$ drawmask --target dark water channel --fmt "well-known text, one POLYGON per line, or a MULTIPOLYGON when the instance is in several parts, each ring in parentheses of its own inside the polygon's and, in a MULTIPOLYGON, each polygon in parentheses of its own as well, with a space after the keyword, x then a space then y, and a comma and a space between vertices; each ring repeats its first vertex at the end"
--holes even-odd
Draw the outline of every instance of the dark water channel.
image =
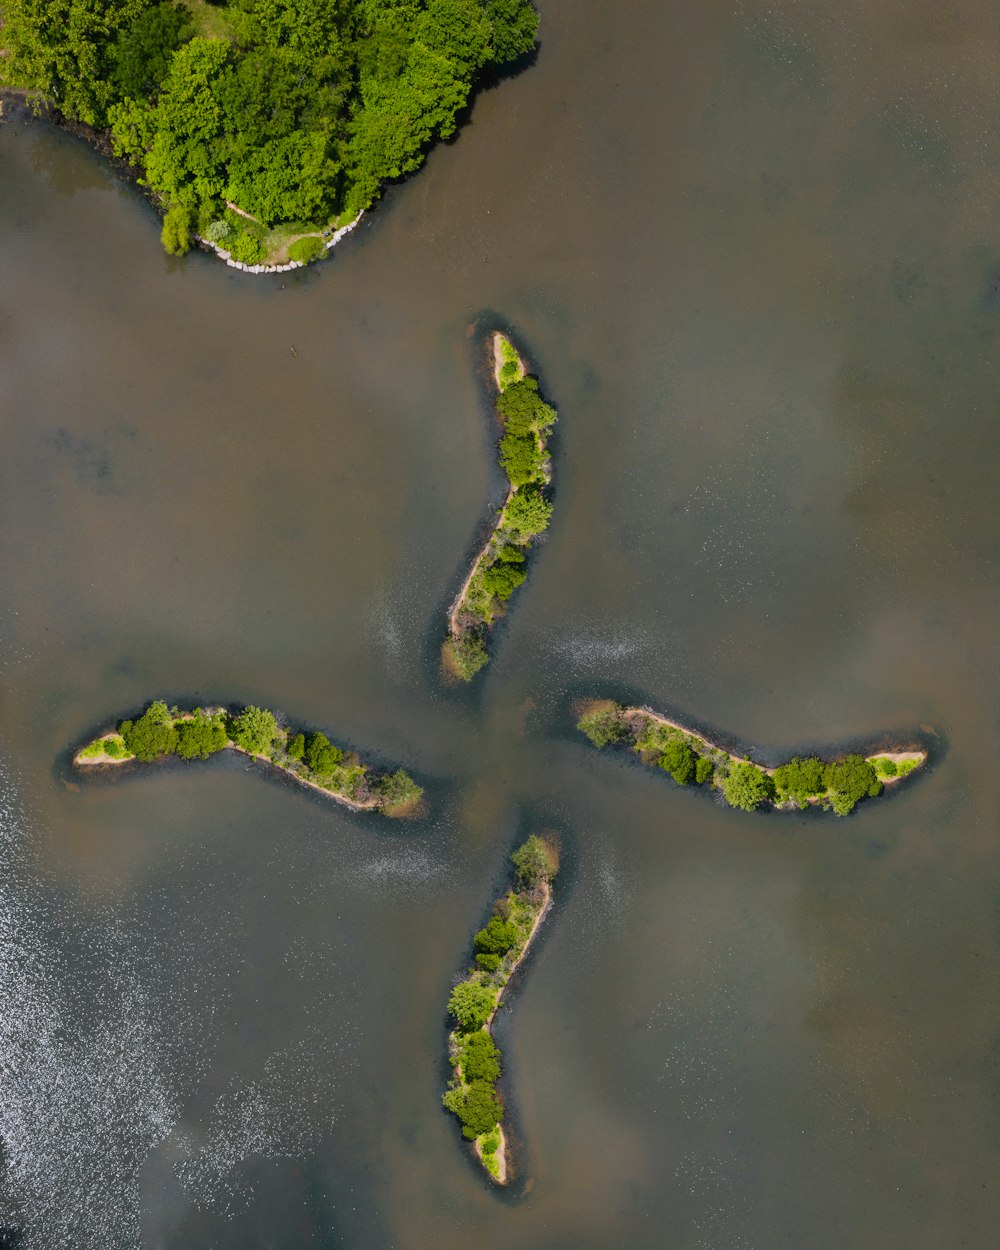
POLYGON ((0 879, 0 1118, 6 1222, 31 1250, 389 1250, 604 1250, 611 1246, 726 1250, 945 1250, 996 1245, 1000 1151, 1000 872, 997 855, 1000 316, 1000 19, 993 4, 616 3, 542 0, 543 43, 535 69, 477 99, 470 124, 316 273, 251 281, 200 255, 176 263, 160 254, 153 212, 80 144, 39 124, 0 126, 0 721, 3 857, 0 879), (557 517, 476 698, 454 699, 428 680, 428 626, 455 586, 495 484, 468 328, 491 308, 517 327, 560 409, 557 517), (607 681, 768 752, 931 726, 940 737, 934 769, 906 792, 844 820, 739 816, 572 739, 567 700, 607 681), (429 788, 431 815, 414 826, 357 818, 225 762, 69 791, 52 763, 89 726, 157 693, 267 703, 418 772, 429 788), (530 1191, 506 1201, 488 1191, 438 1107, 444 997, 517 831, 547 815, 564 829, 567 872, 558 911, 502 1030, 530 1191))

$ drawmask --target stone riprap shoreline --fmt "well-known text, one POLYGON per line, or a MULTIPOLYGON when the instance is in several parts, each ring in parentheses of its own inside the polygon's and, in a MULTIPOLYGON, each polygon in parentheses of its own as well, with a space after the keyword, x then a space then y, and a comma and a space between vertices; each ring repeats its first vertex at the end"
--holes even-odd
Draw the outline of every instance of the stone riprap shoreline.
MULTIPOLYGON (((197 236, 199 243, 205 248, 212 251, 230 267, 253 275, 283 273, 305 267, 315 262, 309 261, 290 261, 277 265, 262 263, 250 265, 234 260, 229 252, 221 246, 201 236, 197 236)), ((328 252, 354 230, 364 216, 365 210, 361 210, 356 218, 344 226, 337 229, 328 240, 324 240, 324 247, 328 252)), ((319 237, 317 236, 301 236, 305 237, 319 237)))

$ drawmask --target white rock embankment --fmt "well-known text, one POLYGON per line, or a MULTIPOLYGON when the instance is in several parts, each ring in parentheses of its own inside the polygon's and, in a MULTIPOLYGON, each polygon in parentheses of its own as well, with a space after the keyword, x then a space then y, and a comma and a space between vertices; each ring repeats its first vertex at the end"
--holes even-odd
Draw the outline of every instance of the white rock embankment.
MULTIPOLYGON (((255 264, 250 265, 234 260, 229 252, 219 245, 198 236, 199 241, 218 255, 228 266, 250 274, 272 274, 286 272, 304 267, 308 262, 290 261, 280 265, 255 264)), ((328 240, 324 240, 325 249, 329 251, 351 232, 359 223, 364 214, 363 209, 354 220, 346 225, 337 229, 328 240)))

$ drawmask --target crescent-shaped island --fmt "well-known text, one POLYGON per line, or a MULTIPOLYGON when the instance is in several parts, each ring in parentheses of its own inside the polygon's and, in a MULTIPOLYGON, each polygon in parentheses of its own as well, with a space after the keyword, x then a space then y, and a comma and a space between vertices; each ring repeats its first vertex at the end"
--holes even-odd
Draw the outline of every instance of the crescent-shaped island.
POLYGON ((550 492, 552 474, 548 446, 549 431, 557 419, 557 411, 540 396, 537 381, 528 372, 524 359, 509 338, 496 329, 488 336, 492 378, 496 393, 496 412, 503 431, 499 441, 499 460, 509 483, 506 497, 487 540, 475 556, 470 569, 447 615, 448 635, 442 647, 442 670, 446 680, 467 682, 490 661, 486 643, 497 619, 504 615, 511 593, 526 580, 526 562, 540 535, 548 528, 552 511, 550 492))
POLYGON ((220 706, 182 710, 159 699, 150 703, 141 716, 119 722, 116 729, 100 733, 75 752, 71 763, 80 770, 131 763, 147 764, 171 756, 186 760, 205 759, 224 750, 237 751, 356 811, 377 810, 391 816, 411 816, 419 811, 424 790, 402 770, 381 773, 373 770, 356 755, 332 744, 323 732, 296 731, 281 725, 272 711, 249 705, 232 712, 220 706))
POLYGON ((645 707, 624 706, 611 700, 588 700, 577 705, 577 727, 598 748, 616 744, 638 753, 643 763, 667 772, 677 784, 698 786, 719 792, 729 806, 750 812, 766 805, 778 811, 795 811, 816 806, 843 816, 851 812, 859 801, 881 795, 886 788, 896 786, 927 763, 928 753, 923 747, 873 751, 867 754, 846 753, 828 761, 813 755, 793 758, 775 767, 762 767, 745 757, 731 752, 694 730, 645 707))
POLYGON ((490 1030, 510 979, 521 965, 552 903, 552 880, 558 869, 558 853, 553 841, 532 835, 513 853, 514 877, 512 885, 494 902, 492 918, 474 936, 475 964, 453 988, 447 1006, 454 1027, 448 1036, 448 1055, 453 1074, 442 1100, 445 1107, 460 1119, 464 1138, 472 1143, 474 1153, 492 1180, 501 1185, 508 1185, 514 1175, 509 1143, 502 1127, 504 1106, 495 1086, 501 1074, 501 1055, 490 1030))

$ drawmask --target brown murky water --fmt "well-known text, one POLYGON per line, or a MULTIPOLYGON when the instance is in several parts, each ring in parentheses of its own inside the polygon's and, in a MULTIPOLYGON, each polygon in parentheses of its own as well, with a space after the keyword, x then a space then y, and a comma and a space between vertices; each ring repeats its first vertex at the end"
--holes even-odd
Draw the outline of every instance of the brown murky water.
POLYGON ((477 99, 469 126, 383 204, 326 267, 283 281, 240 278, 206 257, 164 258, 153 213, 78 143, 39 124, 0 127, 0 390, 3 418, 0 727, 4 759, 0 1069, 6 1220, 32 1250, 403 1248, 776 1250, 947 1250, 995 1243, 1000 1127, 997 582, 1000 523, 995 505, 1000 364, 1000 22, 992 5, 622 4, 545 0, 538 65, 477 99), (848 820, 741 817, 573 739, 568 700, 607 687, 626 689, 768 752, 932 726, 941 736, 933 770, 907 791, 848 820), (88 727, 155 694, 264 702, 414 769, 428 785, 432 813, 417 827, 360 819, 224 762, 68 791, 56 760, 88 727), (495 662, 472 698, 445 696, 433 680, 440 620, 496 484, 468 329, 492 309, 517 329, 560 410, 557 513, 548 542, 498 639, 495 662), (560 904, 502 1032, 529 1193, 498 1199, 470 1164, 438 1103, 446 989, 516 833, 545 819, 564 830, 560 904))

